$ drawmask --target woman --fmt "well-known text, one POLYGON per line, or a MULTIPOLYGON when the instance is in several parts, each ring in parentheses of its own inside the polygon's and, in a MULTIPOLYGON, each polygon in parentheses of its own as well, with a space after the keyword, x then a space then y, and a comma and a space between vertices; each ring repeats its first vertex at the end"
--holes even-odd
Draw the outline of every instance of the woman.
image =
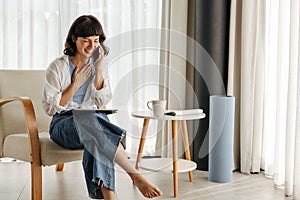
POLYGON ((70 28, 65 44, 64 55, 51 62, 47 70, 45 80, 43 95, 43 108, 48 115, 53 116, 50 126, 50 135, 52 140, 63 147, 69 149, 84 149, 83 162, 82 160, 88 192, 90 197, 96 199, 103 198, 106 200, 114 199, 115 179, 114 162, 120 165, 128 174, 131 178, 133 182, 144 196, 150 198, 158 197, 162 194, 160 190, 145 179, 131 164, 127 158, 124 148, 120 143, 123 136, 124 130, 110 123, 106 115, 102 113, 90 112, 80 112, 80 109, 90 109, 99 108, 106 105, 111 99, 111 93, 108 74, 103 65, 103 59, 108 53, 108 49, 102 44, 106 38, 101 25, 95 17, 89 15, 87 16, 81 16, 74 21, 70 28), (91 57, 95 51, 99 51, 99 57, 95 59, 91 57), (65 114, 64 111, 75 109, 71 114, 65 114))

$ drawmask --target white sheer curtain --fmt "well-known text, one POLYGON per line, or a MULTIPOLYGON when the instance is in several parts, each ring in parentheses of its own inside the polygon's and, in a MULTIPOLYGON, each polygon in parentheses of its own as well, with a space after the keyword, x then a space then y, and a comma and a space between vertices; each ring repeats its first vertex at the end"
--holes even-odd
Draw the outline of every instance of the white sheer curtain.
MULTIPOLYGON (((299 136, 300 132, 300 111, 299 107, 300 99, 300 62, 299 58, 300 46, 300 30, 299 26, 300 10, 300 5, 298 0, 245 0, 243 1, 233 0, 232 3, 233 12, 239 13, 235 16, 240 16, 242 20, 233 19, 235 27, 231 26, 231 35, 237 35, 240 37, 232 37, 230 52, 231 56, 230 69, 231 74, 230 78, 230 82, 235 82, 231 79, 240 80, 241 101, 240 108, 241 170, 243 173, 259 172, 263 169, 266 175, 274 179, 274 185, 278 187, 284 186, 286 196, 293 195, 293 199, 300 199, 300 177, 299 173, 300 169, 300 140, 299 136), (237 9, 240 4, 242 9, 237 9), (239 65, 239 57, 241 65, 239 65)), ((231 85, 229 90, 235 93, 235 90, 238 86, 231 85)))
POLYGON ((58 5, 59 5, 59 1, 31 1, 13 0, 11 1, 5 0, 0 2, 0 19, 1 23, 0 28, 0 68, 3 69, 10 68, 8 69, 35 68, 45 68, 51 57, 58 55, 62 48, 63 44, 63 40, 61 34, 61 30, 58 5))
MULTIPOLYGON (((188 85, 186 77, 187 44, 188 41, 187 34, 188 1, 176 0, 164 0, 162 6, 162 28, 168 31, 162 31, 162 46, 164 46, 160 54, 160 62, 163 67, 160 71, 160 83, 162 83, 164 87, 160 88, 160 99, 167 99, 167 109, 186 109, 186 98, 187 100, 186 92, 188 85)), ((159 133, 156 139, 156 150, 159 154, 159 156, 166 157, 172 157, 172 150, 171 123, 164 122, 164 124, 159 124, 162 129, 158 129, 159 133)), ((183 156, 184 152, 182 137, 179 134, 178 140, 179 152, 179 156, 183 156)), ((178 125, 180 129, 182 125, 178 125)))
MULTIPOLYGON (((115 44, 110 48, 112 53, 117 49, 121 49, 128 45, 128 39, 131 45, 143 41, 151 40, 149 46, 154 46, 161 41, 156 37, 152 38, 151 35, 143 34, 145 28, 152 28, 157 29, 161 28, 161 1, 141 0, 49 0, 42 1, 40 0, 32 0, 28 1, 18 0, 2 0, 0 3, 0 69, 45 69, 53 59, 63 54, 64 43, 67 32, 72 22, 79 16, 85 14, 91 14, 97 17, 103 26, 107 38, 107 42, 115 44)), ((139 135, 141 132, 142 124, 139 120, 130 118, 130 111, 145 108, 145 102, 150 99, 157 99, 159 92, 159 55, 160 51, 157 49, 148 49, 146 44, 138 49, 133 47, 123 54, 118 55, 107 61, 110 75, 113 93, 113 101, 109 106, 119 109, 120 112, 111 118, 116 121, 127 130, 127 151, 135 154, 139 135), (151 77, 151 83, 139 82, 143 80, 147 77, 151 77), (150 71, 145 70, 148 66, 152 66, 150 71)), ((151 135, 145 146, 145 153, 153 154, 155 147, 156 135, 151 135)), ((153 123, 150 128, 149 132, 155 132, 157 124, 153 123)))

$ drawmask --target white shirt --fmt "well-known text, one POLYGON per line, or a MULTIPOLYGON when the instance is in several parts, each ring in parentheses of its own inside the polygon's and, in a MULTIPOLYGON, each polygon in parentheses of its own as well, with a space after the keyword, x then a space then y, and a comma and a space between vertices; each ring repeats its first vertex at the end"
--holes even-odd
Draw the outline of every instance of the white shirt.
POLYGON ((60 106, 59 104, 61 97, 63 91, 71 84, 71 80, 68 60, 68 56, 64 55, 51 62, 47 69, 42 97, 42 102, 43 108, 47 114, 51 116, 55 114, 65 110, 78 109, 82 108, 85 109, 92 109, 96 107, 94 106, 100 107, 107 104, 111 100, 112 96, 107 70, 102 70, 107 73, 103 73, 104 83, 103 88, 97 91, 94 84, 94 76, 88 87, 82 104, 77 103, 72 101, 72 97, 65 106, 60 106))

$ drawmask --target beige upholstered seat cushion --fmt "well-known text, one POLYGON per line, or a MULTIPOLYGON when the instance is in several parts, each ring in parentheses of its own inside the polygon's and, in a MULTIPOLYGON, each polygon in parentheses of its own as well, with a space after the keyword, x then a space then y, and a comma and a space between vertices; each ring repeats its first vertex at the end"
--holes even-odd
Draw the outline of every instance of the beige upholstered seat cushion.
MULTIPOLYGON (((47 166, 53 165, 59 163, 64 163, 82 159, 82 150, 68 150, 61 147, 51 140, 48 132, 39 133, 41 149, 41 159, 42 165, 47 166)), ((29 141, 27 133, 22 133, 20 134, 11 134, 5 138, 3 146, 4 156, 14 158, 25 161, 30 162, 29 149, 29 141)))

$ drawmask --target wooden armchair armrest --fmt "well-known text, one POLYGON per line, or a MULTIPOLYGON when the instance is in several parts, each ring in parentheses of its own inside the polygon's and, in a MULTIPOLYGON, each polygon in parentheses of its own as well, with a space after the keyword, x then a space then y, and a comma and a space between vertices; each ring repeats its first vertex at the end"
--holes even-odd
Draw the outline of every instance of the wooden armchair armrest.
POLYGON ((0 101, 0 107, 8 103, 16 101, 22 104, 26 123, 27 131, 29 135, 30 155, 31 163, 35 165, 41 166, 40 149, 40 143, 39 139, 37 122, 34 109, 32 102, 32 100, 28 97, 9 97, 5 98, 1 98, 0 101))

